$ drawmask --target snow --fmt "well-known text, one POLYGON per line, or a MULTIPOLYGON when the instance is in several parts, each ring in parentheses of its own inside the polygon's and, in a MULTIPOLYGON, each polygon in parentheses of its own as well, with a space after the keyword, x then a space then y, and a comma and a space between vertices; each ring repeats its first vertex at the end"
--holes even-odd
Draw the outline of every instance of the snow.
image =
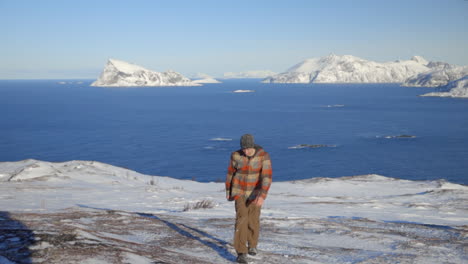
POLYGON ((406 82, 402 85, 407 86, 430 87, 437 87, 438 91, 424 94, 420 96, 448 97, 463 98, 468 98, 468 66, 457 66, 440 63, 434 65, 432 70, 421 73, 406 80, 406 82))
POLYGON ((207 83, 221 83, 221 82, 213 78, 207 78, 203 79, 200 79, 191 81, 194 83, 200 84, 207 83))
POLYGON ((130 253, 126 253, 124 259, 124 263, 141 264, 153 264, 154 262, 154 261, 148 258, 137 255, 130 253))
POLYGON ((468 98, 468 74, 462 78, 449 83, 445 86, 443 86, 439 88, 439 92, 436 92, 428 93, 420 96, 428 96, 445 97, 464 98, 468 98))
POLYGON ((133 72, 144 71, 149 71, 147 69, 135 64, 133 64, 119 60, 113 59, 109 59, 108 63, 112 64, 115 68, 124 73, 131 74, 135 73, 133 72))
POLYGON ((209 140, 213 141, 231 141, 234 139, 230 138, 216 137, 218 138, 213 138, 209 140))
POLYGON ((403 84, 403 86, 429 87, 435 87, 444 86, 451 82, 458 80, 468 75, 468 66, 459 66, 444 64, 434 66, 431 70, 421 73, 406 80, 403 84))
POLYGON ((244 90, 240 89, 238 90, 234 90, 233 93, 251 93, 256 91, 254 90, 244 90))
POLYGON ((411 76, 430 70, 427 60, 419 56, 414 56, 409 60, 380 63, 363 59, 352 55, 338 55, 332 54, 324 57, 308 59, 295 65, 284 72, 263 80, 264 83, 402 83, 411 76))
POLYGON ((194 83, 200 84, 207 83, 222 83, 211 76, 207 74, 202 73, 198 73, 196 77, 191 81, 194 83))
POLYGON ((225 72, 223 76, 223 78, 227 79, 231 79, 250 78, 265 78, 276 75, 278 73, 268 70, 252 70, 254 71, 236 72, 225 72))
POLYGON ((109 59, 102 73, 98 79, 90 85, 92 86, 109 87, 130 87, 153 86, 199 86, 200 84, 195 83, 181 74, 173 71, 159 72, 152 71, 137 65, 114 59, 109 59))
POLYGON ((2 256, 0 256, 0 264, 17 264, 14 262, 10 261, 6 258, 2 256))
POLYGON ((106 264, 110 263, 105 259, 100 257, 92 257, 87 259, 86 259, 81 262, 81 263, 86 264, 106 264))
MULTIPOLYGON (((430 181, 410 181, 371 174, 336 178, 321 178, 273 183, 262 211, 259 263, 444 263, 466 263, 467 256, 462 245, 466 243, 468 216, 468 187, 442 180, 430 181)), ((229 263, 234 260, 235 253, 231 245, 235 212, 233 203, 225 200, 224 183, 204 183, 143 174, 126 169, 94 161, 72 161, 57 163, 34 160, 0 163, 0 207, 0 211, 25 215, 25 221, 32 221, 34 217, 57 218, 70 213, 75 217, 49 222, 53 225, 64 225, 66 230, 73 228, 79 245, 89 244, 93 247, 109 245, 113 248, 129 247, 118 257, 129 263, 152 263, 153 259, 144 250, 147 246, 163 244, 164 252, 176 259, 188 256, 194 259, 203 259, 208 263, 229 263), (184 210, 185 206, 207 200, 213 204, 213 208, 184 210), (103 218, 118 224, 106 224, 103 218), (183 242, 176 244, 176 236, 183 242)), ((82 259, 89 263, 113 263, 111 259, 99 256, 82 259)), ((34 249, 51 250, 52 243, 44 241, 34 249)), ((41 228, 34 232, 38 236, 45 232, 48 224, 37 222, 41 228)), ((211 140, 231 140, 226 138, 212 138, 211 140)), ((0 258, 0 262, 9 263, 7 259, 0 258)), ((179 263, 190 263, 185 259, 179 263)))
POLYGON ((210 83, 221 83, 220 81, 207 74, 203 73, 197 73, 195 77, 193 79, 192 77, 192 82, 199 84, 210 83))
POLYGON ((429 63, 429 61, 428 61, 422 57, 420 56, 413 56, 411 59, 411 60, 423 65, 428 65, 429 63))

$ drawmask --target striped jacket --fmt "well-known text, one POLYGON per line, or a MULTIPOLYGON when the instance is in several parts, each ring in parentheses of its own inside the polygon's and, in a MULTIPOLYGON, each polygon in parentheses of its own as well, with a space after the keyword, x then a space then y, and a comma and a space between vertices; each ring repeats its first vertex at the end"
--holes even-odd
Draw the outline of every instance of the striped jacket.
POLYGON ((256 151, 255 155, 251 157, 247 157, 241 149, 232 153, 225 182, 226 190, 226 197, 230 200, 236 200, 242 196, 248 201, 252 201, 258 197, 266 198, 269 189, 272 181, 272 170, 270 156, 262 147, 255 145, 256 151))

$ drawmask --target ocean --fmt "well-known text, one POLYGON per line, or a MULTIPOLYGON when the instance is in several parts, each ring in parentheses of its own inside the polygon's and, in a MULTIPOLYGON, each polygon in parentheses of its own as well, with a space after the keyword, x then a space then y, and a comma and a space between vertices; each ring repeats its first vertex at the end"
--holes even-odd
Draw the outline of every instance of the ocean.
POLYGON ((208 84, 198 87, 168 87, 112 88, 90 87, 91 80, 0 80, 0 161, 13 161, 32 159, 56 162, 74 160, 94 160, 131 169, 141 173, 207 182, 224 180, 231 152, 239 149, 239 137, 245 133, 254 134, 257 143, 271 154, 274 181, 285 181, 319 177, 337 177, 370 174, 413 180, 429 180, 444 179, 455 183, 468 184, 468 99, 421 97, 417 96, 435 90, 431 88, 401 87, 397 84, 262 84, 259 79, 241 80, 225 80, 220 84, 208 84), (249 93, 232 93, 239 89, 256 91, 249 93))

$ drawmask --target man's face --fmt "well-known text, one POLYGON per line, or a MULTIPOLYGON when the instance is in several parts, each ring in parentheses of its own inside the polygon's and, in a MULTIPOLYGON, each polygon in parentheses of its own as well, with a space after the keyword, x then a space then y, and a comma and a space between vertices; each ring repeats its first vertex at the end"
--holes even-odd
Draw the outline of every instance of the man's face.
POLYGON ((255 153, 255 148, 246 148, 244 149, 243 150, 244 154, 249 157, 252 157, 255 153))

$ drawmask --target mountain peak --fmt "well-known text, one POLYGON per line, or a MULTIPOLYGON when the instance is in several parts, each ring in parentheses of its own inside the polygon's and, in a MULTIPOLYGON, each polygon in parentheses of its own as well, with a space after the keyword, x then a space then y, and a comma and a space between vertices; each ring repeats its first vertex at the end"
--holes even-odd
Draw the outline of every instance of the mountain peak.
POLYGON ((411 59, 411 60, 419 63, 425 65, 427 65, 429 62, 421 56, 413 56, 411 59))
POLYGON ((310 58, 303 61, 295 65, 286 71, 289 72, 295 72, 310 73, 320 71, 326 68, 331 67, 335 67, 338 65, 345 63, 353 63, 359 61, 363 61, 363 59, 350 55, 337 55, 332 53, 326 56, 318 58, 310 58))
POLYGON ((137 71, 147 71, 149 70, 145 68, 138 65, 127 62, 121 60, 110 58, 107 63, 106 67, 113 67, 119 71, 126 73, 133 73, 137 71))
POLYGON ((117 87, 132 87, 155 86, 199 86, 199 84, 194 83, 189 79, 177 72, 171 70, 166 72, 157 72, 149 70, 141 66, 116 59, 110 58, 107 63, 100 77, 96 81, 92 83, 92 86, 117 87))

